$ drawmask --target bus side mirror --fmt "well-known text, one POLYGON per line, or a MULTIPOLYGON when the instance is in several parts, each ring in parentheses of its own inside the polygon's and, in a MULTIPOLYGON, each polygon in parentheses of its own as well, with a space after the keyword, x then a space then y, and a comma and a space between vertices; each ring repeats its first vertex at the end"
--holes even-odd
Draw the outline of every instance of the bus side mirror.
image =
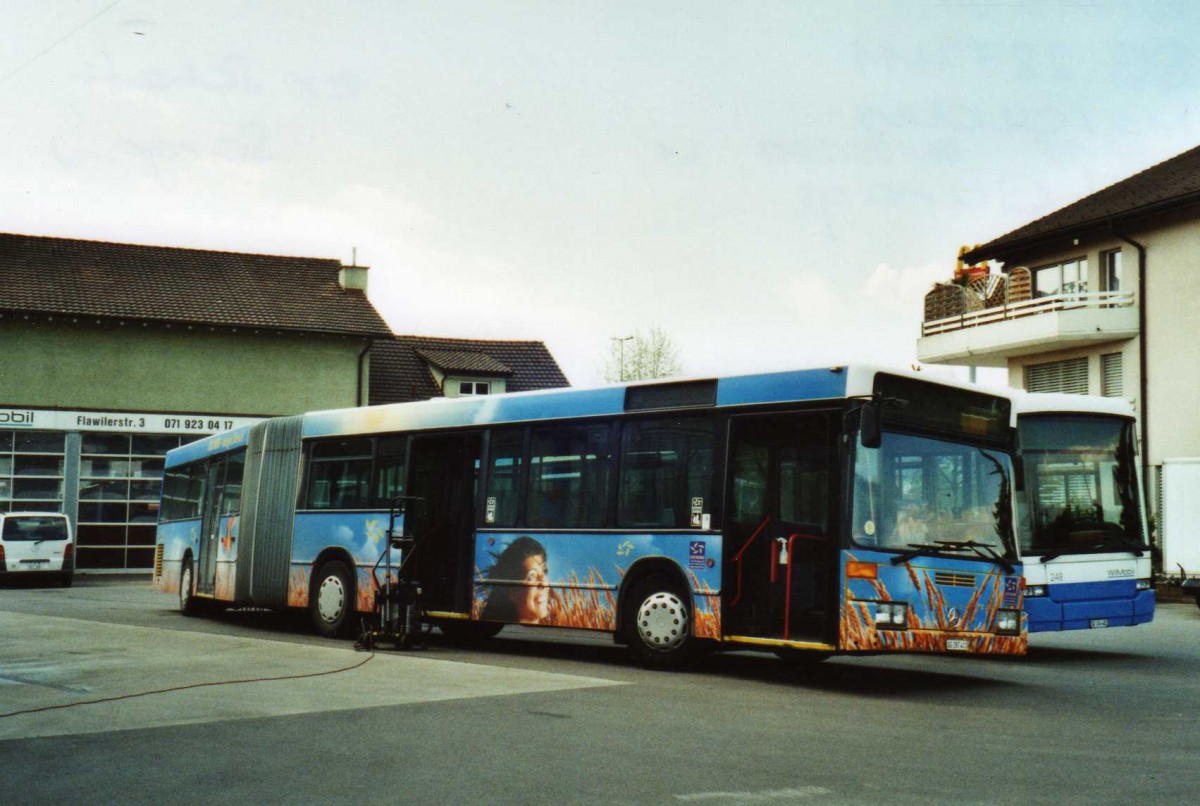
POLYGON ((882 439, 882 407, 873 400, 864 404, 860 409, 860 440, 864 448, 874 449, 880 447, 882 439))

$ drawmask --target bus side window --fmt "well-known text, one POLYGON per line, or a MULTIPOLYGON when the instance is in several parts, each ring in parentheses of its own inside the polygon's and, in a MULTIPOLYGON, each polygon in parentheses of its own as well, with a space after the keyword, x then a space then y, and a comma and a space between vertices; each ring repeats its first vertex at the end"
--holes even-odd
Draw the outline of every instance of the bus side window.
POLYGON ((377 506, 390 506, 394 500, 404 495, 405 479, 406 441, 405 437, 385 437, 378 440, 374 475, 374 498, 377 506))
POLYGON ((309 509, 363 509, 371 506, 370 478, 372 443, 370 438, 357 438, 325 441, 316 443, 312 447, 309 474, 307 505, 309 509))
POLYGON ((200 517, 200 503, 203 498, 205 481, 205 466, 201 461, 184 467, 171 468, 164 476, 163 504, 160 519, 164 521, 190 519, 200 517))
POLYGON ((488 502, 485 511, 484 521, 486 526, 515 526, 517 521, 522 464, 523 432, 519 429, 493 430, 490 437, 489 468, 485 494, 488 502))
POLYGON ((224 485, 222 489, 220 509, 221 514, 238 514, 240 510, 241 495, 245 469, 245 451, 241 451, 228 457, 224 485))
POLYGON ((527 521, 530 526, 554 528, 583 527, 602 527, 605 522, 608 496, 609 442, 610 429, 607 425, 537 428, 532 433, 527 521))
POLYGON ((698 500, 701 512, 710 512, 713 465, 713 422, 707 416, 626 422, 622 428, 618 525, 636 528, 687 528, 700 526, 692 519, 694 503, 698 500))

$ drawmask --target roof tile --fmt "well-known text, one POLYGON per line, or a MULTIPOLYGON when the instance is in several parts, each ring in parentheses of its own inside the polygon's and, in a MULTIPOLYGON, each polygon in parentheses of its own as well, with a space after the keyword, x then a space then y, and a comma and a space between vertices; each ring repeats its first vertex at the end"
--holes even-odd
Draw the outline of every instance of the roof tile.
POLYGON ((108 318, 368 336, 389 336, 391 331, 361 290, 342 288, 338 279, 341 263, 333 259, 277 256, 140 245, 0 233, 0 310, 108 318))
POLYGON ((504 364, 485 353, 476 351, 456 350, 421 349, 417 348, 416 353, 427 361, 445 372, 451 372, 458 371, 482 374, 507 376, 512 374, 512 370, 504 364))
POLYGON ((1200 194, 1200 146, 1151 167, 999 237, 969 252, 963 259, 970 262, 998 257, 1006 251, 1040 239, 1094 226, 1106 222, 1195 201, 1200 194))
POLYGON ((570 386, 568 381, 544 343, 535 341, 505 341, 444 338, 405 335, 373 343, 370 355, 370 388, 369 401, 372 405, 430 399, 443 396, 428 368, 428 362, 438 363, 437 359, 462 361, 462 366, 447 367, 441 364, 442 370, 476 372, 482 375, 503 373, 468 367, 468 358, 476 362, 470 366, 502 367, 509 373, 506 384, 507 391, 514 392, 570 386), (489 359, 484 362, 474 357, 489 359))

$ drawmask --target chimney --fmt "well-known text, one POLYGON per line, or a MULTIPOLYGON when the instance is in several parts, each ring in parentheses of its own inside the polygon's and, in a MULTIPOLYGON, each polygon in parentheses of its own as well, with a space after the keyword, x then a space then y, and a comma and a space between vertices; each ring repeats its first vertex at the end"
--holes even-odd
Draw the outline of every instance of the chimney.
POLYGON ((366 291, 368 283, 368 273, 369 267, 356 265, 348 266, 343 265, 340 269, 339 274, 339 284, 342 288, 366 291))

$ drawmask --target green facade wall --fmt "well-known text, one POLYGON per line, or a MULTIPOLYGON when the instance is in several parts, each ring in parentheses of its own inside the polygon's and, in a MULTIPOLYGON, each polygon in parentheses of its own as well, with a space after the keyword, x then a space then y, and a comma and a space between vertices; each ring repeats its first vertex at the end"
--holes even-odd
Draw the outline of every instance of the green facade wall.
MULTIPOLYGON (((206 328, 147 326, 135 323, 122 326, 93 326, 55 321, 14 320, 0 320, 0 405, 34 408, 101 409, 155 412, 218 413, 248 416, 276 415, 357 405, 359 356, 367 342, 362 338, 210 331, 206 328)), ((366 362, 363 358, 363 400, 366 396, 366 362)))

